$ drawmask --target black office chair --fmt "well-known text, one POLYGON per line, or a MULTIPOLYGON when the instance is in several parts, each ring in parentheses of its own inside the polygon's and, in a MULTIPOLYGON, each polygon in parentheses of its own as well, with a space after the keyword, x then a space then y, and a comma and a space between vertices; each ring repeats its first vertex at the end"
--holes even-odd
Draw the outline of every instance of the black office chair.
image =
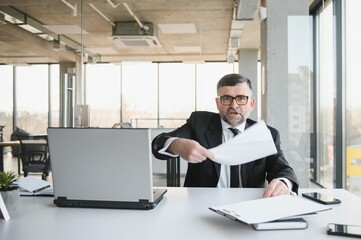
POLYGON ((38 173, 42 173, 42 180, 46 180, 51 170, 49 153, 47 139, 46 137, 33 137, 25 136, 19 138, 20 144, 20 151, 19 155, 21 160, 24 174, 25 178, 30 172, 38 173))

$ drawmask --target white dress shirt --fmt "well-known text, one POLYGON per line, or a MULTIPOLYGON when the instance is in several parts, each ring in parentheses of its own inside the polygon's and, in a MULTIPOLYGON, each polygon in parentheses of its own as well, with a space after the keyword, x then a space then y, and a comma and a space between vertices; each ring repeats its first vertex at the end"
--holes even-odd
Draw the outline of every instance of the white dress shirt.
MULTIPOLYGON (((230 166, 228 165, 221 164, 220 175, 217 187, 221 187, 228 188, 230 187, 230 166)), ((234 137, 234 135, 232 131, 228 128, 231 128, 231 126, 225 122, 226 121, 221 120, 222 128, 222 141, 223 143, 226 142, 234 137)), ((237 129, 239 130, 240 134, 244 132, 245 126, 245 121, 244 123, 238 126, 237 129)), ((240 187, 242 187, 241 176, 240 177, 240 187)))

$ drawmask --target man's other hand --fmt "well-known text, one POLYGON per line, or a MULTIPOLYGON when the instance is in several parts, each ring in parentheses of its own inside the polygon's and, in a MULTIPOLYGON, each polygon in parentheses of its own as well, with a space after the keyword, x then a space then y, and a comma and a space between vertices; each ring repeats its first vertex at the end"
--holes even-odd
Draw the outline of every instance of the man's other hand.
POLYGON ((265 189, 263 196, 265 198, 277 196, 283 195, 287 195, 291 194, 291 192, 287 185, 285 183, 278 179, 273 179, 265 189))

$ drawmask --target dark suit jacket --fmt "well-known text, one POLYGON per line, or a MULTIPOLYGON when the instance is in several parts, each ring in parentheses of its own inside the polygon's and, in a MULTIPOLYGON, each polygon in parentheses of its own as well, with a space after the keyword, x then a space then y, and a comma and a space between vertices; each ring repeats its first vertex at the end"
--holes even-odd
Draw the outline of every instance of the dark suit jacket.
MULTIPOLYGON (((221 120, 219 114, 210 112, 197 111, 193 112, 185 124, 172 132, 168 133, 162 133, 155 138, 152 143, 152 152, 156 159, 168 159, 170 157, 159 153, 159 150, 164 147, 164 143, 171 137, 177 137, 191 139, 195 140, 204 147, 208 149, 215 147, 222 144, 222 131, 221 120)), ((293 170, 289 165, 285 158, 280 146, 280 139, 279 132, 274 128, 267 126, 270 131, 277 149, 277 154, 241 165, 241 174, 243 187, 250 188, 260 188, 265 186, 265 179, 269 182, 274 179, 283 177, 289 179, 293 184, 293 191, 297 193, 298 189, 298 180, 293 170)), ((219 179, 220 171, 220 164, 208 159, 200 163, 188 163, 188 167, 184 185, 186 187, 216 187, 219 179)), ((246 128, 257 122, 247 118, 246 123, 246 128)))

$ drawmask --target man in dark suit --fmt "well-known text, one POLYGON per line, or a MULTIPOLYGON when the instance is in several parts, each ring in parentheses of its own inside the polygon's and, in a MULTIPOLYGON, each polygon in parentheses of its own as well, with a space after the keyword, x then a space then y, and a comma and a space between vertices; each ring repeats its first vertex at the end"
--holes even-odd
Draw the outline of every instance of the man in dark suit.
POLYGON ((238 74, 228 74, 221 78, 217 85, 217 94, 216 103, 219 113, 200 111, 193 112, 184 125, 169 133, 162 133, 155 138, 152 143, 152 151, 154 156, 159 159, 169 159, 170 156, 174 157, 179 156, 188 161, 188 167, 184 185, 186 187, 234 187, 257 188, 265 187, 263 197, 268 197, 298 192, 298 180, 293 170, 289 165, 281 149, 279 132, 274 128, 267 126, 270 131, 278 153, 270 156, 237 166, 230 166, 217 163, 211 160, 214 156, 208 149, 215 147, 230 139, 235 135, 242 132, 256 122, 248 118, 254 107, 255 100, 252 96, 252 90, 251 81, 247 78, 238 74))

